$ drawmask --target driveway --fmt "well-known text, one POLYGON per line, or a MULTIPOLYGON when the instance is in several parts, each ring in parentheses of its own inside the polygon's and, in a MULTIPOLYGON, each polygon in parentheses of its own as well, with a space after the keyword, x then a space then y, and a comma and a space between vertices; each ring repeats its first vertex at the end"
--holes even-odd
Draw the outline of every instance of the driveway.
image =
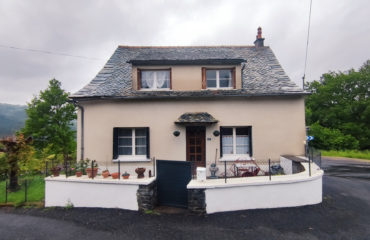
POLYGON ((194 215, 182 212, 178 214, 152 213, 145 214, 136 212, 114 209, 88 209, 84 208, 68 209, 59 208, 45 209, 27 209, 23 208, 15 209, 0 209, 0 239, 100 239, 104 238, 108 239, 255 239, 292 239, 296 240, 305 239, 370 239, 370 163, 360 161, 323 159, 323 167, 326 171, 323 179, 324 195, 322 204, 302 207, 264 210, 253 210, 222 213, 203 216, 194 215))

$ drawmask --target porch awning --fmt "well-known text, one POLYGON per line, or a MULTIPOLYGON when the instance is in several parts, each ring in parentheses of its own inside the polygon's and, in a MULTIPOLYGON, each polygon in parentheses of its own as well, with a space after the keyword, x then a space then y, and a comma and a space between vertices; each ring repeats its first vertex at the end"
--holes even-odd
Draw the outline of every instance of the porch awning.
POLYGON ((206 112, 189 112, 181 115, 175 122, 177 124, 211 124, 219 122, 213 116, 206 112))

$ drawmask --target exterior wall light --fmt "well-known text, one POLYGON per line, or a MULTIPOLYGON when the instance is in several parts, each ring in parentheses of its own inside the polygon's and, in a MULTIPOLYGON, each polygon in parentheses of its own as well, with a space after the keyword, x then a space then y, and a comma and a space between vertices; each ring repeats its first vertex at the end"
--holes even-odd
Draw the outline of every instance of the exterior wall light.
POLYGON ((220 134, 221 133, 217 130, 216 129, 213 133, 214 136, 218 137, 220 134))
POLYGON ((180 135, 180 131, 176 130, 173 132, 173 134, 176 138, 177 137, 180 135))

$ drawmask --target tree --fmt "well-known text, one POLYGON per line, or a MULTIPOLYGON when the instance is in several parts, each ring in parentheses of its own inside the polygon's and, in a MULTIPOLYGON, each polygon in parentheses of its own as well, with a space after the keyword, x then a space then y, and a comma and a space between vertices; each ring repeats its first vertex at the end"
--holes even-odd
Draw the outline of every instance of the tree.
POLYGON ((40 152, 47 147, 54 153, 63 155, 64 160, 67 160, 71 154, 75 151, 76 144, 75 139, 75 131, 71 129, 73 122, 76 118, 75 106, 69 102, 68 95, 61 87, 61 83, 55 79, 49 80, 49 85, 47 89, 40 92, 39 96, 34 97, 30 103, 29 102, 26 111, 28 118, 25 123, 25 128, 21 130, 27 136, 33 136, 33 143, 36 149, 40 152))
MULTIPOLYGON (((369 97, 370 85, 370 59, 357 71, 352 69, 346 72, 332 72, 324 74, 319 81, 314 81, 307 84, 308 89, 314 93, 306 98, 306 117, 308 126, 316 123, 335 132, 332 136, 336 135, 351 136, 358 140, 360 149, 370 149, 370 101, 369 97)), ((347 147, 355 148, 356 144, 352 145, 350 143, 347 147)))
POLYGON ((10 184, 9 187, 11 191, 15 191, 19 188, 18 181, 18 177, 20 168, 19 167, 20 163, 26 163, 32 158, 33 154, 32 148, 30 144, 32 140, 30 137, 26 139, 22 133, 21 133, 14 137, 7 137, 0 140, 2 147, 0 151, 1 152, 5 153, 6 164, 2 163, 6 166, 5 170, 9 173, 10 184))

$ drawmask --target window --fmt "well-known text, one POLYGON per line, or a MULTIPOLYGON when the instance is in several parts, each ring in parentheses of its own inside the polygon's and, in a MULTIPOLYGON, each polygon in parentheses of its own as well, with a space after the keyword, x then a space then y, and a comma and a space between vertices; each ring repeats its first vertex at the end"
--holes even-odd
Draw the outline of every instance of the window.
POLYGON ((236 156, 241 156, 246 155, 250 156, 252 155, 251 132, 251 127, 221 127, 221 154, 224 158, 225 157, 233 155, 236 156))
POLYGON ((235 69, 209 69, 203 68, 203 88, 212 89, 226 89, 235 88, 235 69))
POLYGON ((143 70, 138 69, 138 89, 143 89, 154 90, 159 89, 163 90, 170 89, 171 87, 171 71, 170 69, 164 70, 143 70))
POLYGON ((149 157, 149 128, 114 128, 113 138, 113 146, 114 144, 113 155, 114 159, 127 160, 147 160, 149 157))

